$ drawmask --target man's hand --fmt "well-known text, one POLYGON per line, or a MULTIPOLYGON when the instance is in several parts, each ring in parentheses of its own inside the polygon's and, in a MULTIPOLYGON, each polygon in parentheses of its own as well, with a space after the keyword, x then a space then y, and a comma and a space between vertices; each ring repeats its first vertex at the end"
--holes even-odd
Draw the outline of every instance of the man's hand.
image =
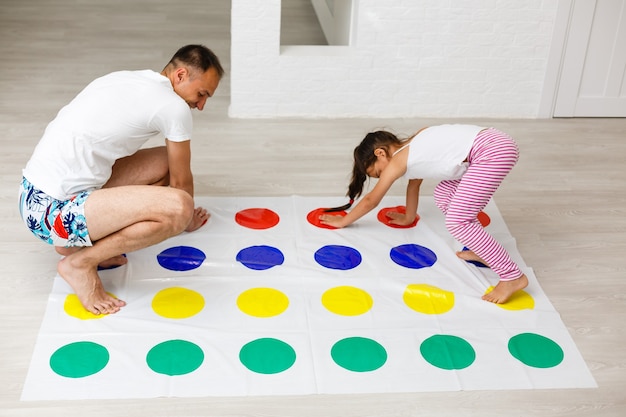
POLYGON ((192 219, 185 231, 192 232, 198 229, 205 224, 208 220, 210 216, 206 209, 200 207, 196 207, 192 219))

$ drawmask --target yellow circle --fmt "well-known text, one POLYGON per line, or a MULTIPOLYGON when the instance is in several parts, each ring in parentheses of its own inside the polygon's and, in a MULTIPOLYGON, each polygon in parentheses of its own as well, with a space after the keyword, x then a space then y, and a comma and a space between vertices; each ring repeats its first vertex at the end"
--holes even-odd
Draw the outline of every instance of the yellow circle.
MULTIPOLYGON (((534 309, 534 300, 532 296, 523 290, 519 290, 512 294, 510 298, 504 303, 496 304, 500 308, 508 310, 515 310, 534 309)), ((485 294, 490 292, 495 288, 491 285, 485 292, 485 294)))
MULTIPOLYGON (((83 320, 100 319, 108 315, 106 314, 100 314, 96 315, 85 309, 76 294, 68 294, 65 299, 64 306, 64 311, 70 316, 83 320)), ((111 293, 106 293, 113 297, 118 298, 111 293)))
POLYGON ((152 301, 152 307, 156 314, 166 318, 179 319, 188 318, 200 312, 204 307, 205 301, 202 295, 195 291, 180 287, 171 287, 159 291, 154 297, 152 301))
POLYGON ((241 311, 251 316, 264 318, 276 316, 284 312, 287 308, 289 304, 289 299, 285 294, 278 290, 270 288, 252 288, 241 293, 237 299, 237 305, 241 311))
POLYGON ((415 311, 426 314, 442 314, 447 312, 453 308, 454 304, 454 293, 428 284, 409 284, 404 291, 403 299, 406 305, 415 311))
POLYGON ((373 307, 373 299, 366 291, 352 286, 341 286, 327 290, 322 297, 322 304, 330 311, 336 314, 347 316, 354 316, 366 313, 368 311, 373 307))

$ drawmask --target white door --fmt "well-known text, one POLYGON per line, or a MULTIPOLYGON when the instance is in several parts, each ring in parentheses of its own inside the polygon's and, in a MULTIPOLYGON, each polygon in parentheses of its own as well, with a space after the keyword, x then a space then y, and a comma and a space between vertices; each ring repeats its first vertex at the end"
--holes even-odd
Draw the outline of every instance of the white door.
POLYGON ((555 101, 554 117, 626 117, 626 0, 571 0, 569 29, 567 34, 560 78, 555 101))

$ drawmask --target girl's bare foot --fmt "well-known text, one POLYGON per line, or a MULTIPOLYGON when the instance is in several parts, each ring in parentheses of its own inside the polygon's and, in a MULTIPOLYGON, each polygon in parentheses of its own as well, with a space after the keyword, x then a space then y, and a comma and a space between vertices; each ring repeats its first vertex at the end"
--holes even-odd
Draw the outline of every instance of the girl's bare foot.
POLYGON ((457 257, 466 261, 470 261, 479 262, 485 265, 487 265, 487 263, 475 254, 473 251, 469 250, 462 250, 464 251, 460 251, 456 252, 457 257))
POLYGON ((528 280, 525 274, 521 276, 522 277, 509 281, 500 281, 493 290, 486 294, 482 298, 483 300, 488 301, 499 304, 504 303, 517 291, 524 289, 528 284, 528 280))
MULTIPOLYGON (((482 299, 488 301, 499 304, 504 303, 517 291, 524 289, 529 284, 526 275, 522 275, 520 278, 508 281, 500 281, 493 290, 483 296, 482 299)), ((470 250, 465 250, 455 253, 459 258, 468 261, 472 261, 479 262, 487 266, 487 263, 470 250)))
POLYGON ((79 265, 75 265, 71 256, 67 256, 58 262, 58 272, 63 279, 71 286, 84 308, 94 314, 112 314, 118 312, 126 303, 106 293, 104 289, 95 267, 91 267, 79 265))

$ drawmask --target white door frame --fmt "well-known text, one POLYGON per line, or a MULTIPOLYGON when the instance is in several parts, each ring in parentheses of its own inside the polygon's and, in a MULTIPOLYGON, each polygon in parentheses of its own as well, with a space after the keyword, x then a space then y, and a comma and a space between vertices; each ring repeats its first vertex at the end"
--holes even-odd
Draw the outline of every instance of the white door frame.
POLYGON ((544 86, 538 114, 538 118, 551 118, 553 117, 563 62, 569 26, 573 9, 573 0, 558 0, 557 11, 554 26, 552 42, 549 54, 544 82, 544 86))
MULTIPOLYGON (((624 117, 626 109, 626 99, 622 96, 612 96, 620 88, 624 70, 623 66, 626 61, 626 52, 622 49, 611 49, 612 54, 606 89, 612 90, 606 96, 582 96, 579 88, 585 77, 594 76, 584 71, 590 56, 599 52, 595 49, 591 50, 581 49, 580 45, 588 45, 592 40, 594 24, 601 26, 602 22, 595 22, 594 14, 599 0, 559 0, 555 20, 553 36, 538 116, 543 118, 560 117, 624 117)), ((620 0, 620 11, 621 15, 618 30, 613 48, 619 48, 626 37, 626 30, 623 12, 626 13, 623 4, 620 0)), ((603 18, 607 17, 606 13, 610 9, 603 9, 603 18)), ((594 48, 598 48, 597 39, 594 48)))

